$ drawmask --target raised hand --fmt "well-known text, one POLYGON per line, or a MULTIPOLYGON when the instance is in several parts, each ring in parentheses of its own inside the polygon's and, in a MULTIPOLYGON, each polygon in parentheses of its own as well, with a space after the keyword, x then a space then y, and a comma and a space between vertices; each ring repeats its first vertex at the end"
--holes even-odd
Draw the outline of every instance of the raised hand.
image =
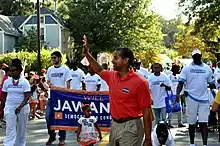
POLYGON ((89 52, 88 41, 87 43, 87 38, 84 34, 83 38, 82 42, 83 40, 83 51, 82 49, 83 54, 85 54, 89 52))

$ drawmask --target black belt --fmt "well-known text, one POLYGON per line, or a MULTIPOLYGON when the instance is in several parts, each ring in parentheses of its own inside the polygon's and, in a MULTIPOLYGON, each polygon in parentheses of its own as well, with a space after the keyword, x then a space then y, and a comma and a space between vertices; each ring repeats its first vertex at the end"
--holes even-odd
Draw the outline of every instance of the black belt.
POLYGON ((131 120, 138 119, 139 119, 143 116, 138 116, 140 117, 133 117, 119 118, 113 118, 113 121, 117 123, 123 123, 131 120))

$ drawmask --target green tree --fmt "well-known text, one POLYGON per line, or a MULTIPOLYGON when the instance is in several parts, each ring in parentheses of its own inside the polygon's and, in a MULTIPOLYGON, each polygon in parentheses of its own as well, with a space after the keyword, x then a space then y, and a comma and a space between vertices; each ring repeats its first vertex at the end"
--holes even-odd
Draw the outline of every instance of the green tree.
POLYGON ((41 4, 43 5, 43 6, 53 10, 55 9, 54 4, 56 1, 56 12, 64 18, 66 19, 69 18, 68 11, 69 11, 68 8, 67 4, 68 0, 47 0, 41 4))
MULTIPOLYGON (((38 66, 36 62, 37 62, 37 53, 35 52, 20 51, 18 52, 12 52, 5 54, 0 54, 0 64, 4 63, 9 64, 10 64, 12 59, 17 58, 21 59, 21 60, 23 63, 26 62, 25 72, 36 71, 38 70, 38 66)), ((41 51, 41 56, 42 68, 48 69, 47 68, 52 65, 51 63, 51 59, 50 54, 54 51, 56 50, 57 51, 58 49, 47 50, 43 49, 41 51)), ((65 64, 67 60, 66 61, 66 57, 63 53, 62 56, 62 63, 65 64)))
POLYGON ((175 35, 180 32, 184 24, 183 23, 181 19, 181 18, 169 20, 164 20, 166 19, 161 18, 161 22, 163 26, 162 28, 162 32, 164 35, 164 44, 166 48, 172 48, 175 43, 175 35))
POLYGON ((216 61, 215 58, 214 54, 210 53, 212 52, 207 51, 207 49, 206 45, 201 38, 200 35, 195 35, 194 30, 194 26, 192 25, 190 26, 182 28, 184 29, 181 31, 182 32, 177 34, 175 40, 176 40, 174 45, 174 49, 178 51, 178 53, 180 56, 188 58, 192 56, 191 55, 192 50, 197 48, 201 50, 203 54, 203 58, 206 60, 216 61))
POLYGON ((107 51, 111 51, 118 47, 122 47, 124 46, 133 48, 137 50, 150 49, 155 49, 159 48, 162 44, 162 40, 161 25, 158 20, 160 17, 148 9, 149 3, 150 5, 150 0, 104 0, 72 0, 66 2, 69 10, 69 18, 68 20, 70 29, 74 38, 74 46, 77 50, 81 50, 82 44, 82 38, 83 34, 86 34, 90 45, 91 50, 94 52, 107 51))
POLYGON ((37 30, 33 27, 29 30, 27 30, 20 36, 16 45, 16 50, 18 51, 22 50, 26 50, 30 52, 35 51, 37 51, 37 30))
POLYGON ((30 2, 30 0, 0 0, 0 12, 2 15, 11 16, 19 16, 17 15, 23 16, 27 16, 31 14, 32 13, 33 13, 35 7, 33 2, 30 2))
POLYGON ((218 0, 179 0, 179 3, 180 7, 184 8, 183 12, 187 17, 188 15, 189 20, 188 25, 192 19, 195 23, 194 28, 194 33, 200 36, 203 42, 205 43, 206 51, 210 52, 215 55, 215 56, 219 61, 220 59, 220 28, 219 30, 220 22, 220 1, 218 0))
POLYGON ((157 55, 159 54, 158 50, 150 49, 145 49, 147 50, 143 50, 135 51, 135 56, 142 62, 143 66, 148 68, 149 66, 150 68, 150 64, 157 62, 157 55))

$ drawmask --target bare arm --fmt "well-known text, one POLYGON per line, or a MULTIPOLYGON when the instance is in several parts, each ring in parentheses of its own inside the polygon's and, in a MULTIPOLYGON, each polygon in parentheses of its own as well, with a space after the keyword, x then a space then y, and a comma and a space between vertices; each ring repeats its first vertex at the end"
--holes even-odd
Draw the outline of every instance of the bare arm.
POLYGON ((84 34, 83 39, 83 52, 89 63, 94 71, 99 75, 101 75, 101 73, 104 69, 102 67, 92 56, 89 52, 89 50, 86 36, 84 34))
POLYGON ((145 145, 147 146, 151 146, 152 144, 151 136, 152 126, 152 122, 154 119, 154 117, 152 113, 152 109, 150 108, 145 108, 142 110, 143 114, 144 127, 145 135, 145 145))
POLYGON ((97 130, 98 131, 100 140, 102 139, 102 135, 99 125, 96 123, 94 123, 94 125, 97 130))
POLYGON ((80 140, 79 136, 80 136, 82 125, 80 124, 77 131, 77 139, 78 143, 80 140))
POLYGON ((31 93, 29 92, 25 92, 24 95, 24 99, 20 106, 22 107, 26 105, 31 96, 31 93))
POLYGON ((218 103, 214 101, 212 105, 212 111, 215 112, 219 109, 219 104, 218 103))
POLYGON ((82 90, 86 90, 86 85, 83 81, 82 84, 82 90))
POLYGON ((220 90, 219 90, 216 95, 215 99, 212 105, 212 111, 215 112, 219 109, 220 101, 220 90))
POLYGON ((213 83, 208 85, 210 86, 209 87, 211 90, 216 88, 215 84, 213 83))
POLYGON ((164 87, 165 87, 166 90, 171 90, 171 86, 167 85, 163 83, 159 86, 164 87))
POLYGON ((102 84, 98 84, 97 87, 97 91, 100 91, 101 85, 102 84))
POLYGON ((51 85, 51 81, 50 80, 46 80, 48 81, 46 82, 50 88, 51 85))
POLYGON ((184 83, 183 82, 179 82, 176 90, 176 94, 179 95, 180 95, 181 92, 183 88, 184 83))
POLYGON ((68 80, 67 82, 66 80, 67 89, 70 89, 70 80, 68 80))
POLYGON ((49 90, 49 85, 45 82, 41 82, 41 83, 46 90, 49 90))
POLYGON ((24 99, 20 105, 16 108, 15 113, 15 114, 19 114, 21 109, 27 104, 29 99, 31 95, 30 92, 24 92, 24 99))
POLYGON ((5 107, 6 98, 7 96, 7 92, 3 92, 2 90, 2 96, 3 102, 2 103, 3 105, 1 106, 5 107))
POLYGON ((176 90, 176 100, 179 101, 181 97, 180 98, 180 94, 183 88, 184 83, 183 82, 179 82, 176 90))

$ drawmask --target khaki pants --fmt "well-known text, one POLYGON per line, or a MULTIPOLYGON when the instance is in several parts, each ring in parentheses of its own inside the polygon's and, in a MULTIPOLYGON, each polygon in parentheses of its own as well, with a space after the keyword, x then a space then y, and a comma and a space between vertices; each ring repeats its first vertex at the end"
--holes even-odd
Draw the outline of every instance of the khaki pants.
POLYGON ((124 123, 117 123, 113 121, 112 121, 111 125, 110 140, 110 146, 141 146, 144 136, 144 129, 142 121, 142 117, 141 119, 136 119, 128 121, 124 123))

